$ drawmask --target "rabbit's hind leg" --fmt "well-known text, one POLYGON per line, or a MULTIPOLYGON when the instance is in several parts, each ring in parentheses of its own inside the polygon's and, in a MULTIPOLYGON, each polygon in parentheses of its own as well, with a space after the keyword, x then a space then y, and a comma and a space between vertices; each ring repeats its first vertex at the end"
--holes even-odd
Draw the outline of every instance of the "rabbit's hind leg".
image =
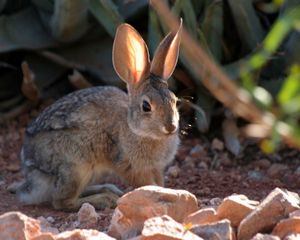
POLYGON ((87 186, 83 192, 81 194, 79 200, 78 198, 78 203, 80 206, 84 203, 87 202, 91 204, 97 209, 101 210, 107 208, 115 207, 118 199, 120 197, 125 193, 119 189, 119 188, 112 184, 101 184, 99 185, 93 185, 87 186))
POLYGON ((57 177, 54 184, 54 189, 52 197, 52 204, 55 209, 70 210, 78 210, 81 206, 78 201, 80 195, 83 190, 89 181, 91 177, 88 170, 84 176, 82 171, 77 171, 78 168, 68 165, 65 166, 61 166, 57 177))

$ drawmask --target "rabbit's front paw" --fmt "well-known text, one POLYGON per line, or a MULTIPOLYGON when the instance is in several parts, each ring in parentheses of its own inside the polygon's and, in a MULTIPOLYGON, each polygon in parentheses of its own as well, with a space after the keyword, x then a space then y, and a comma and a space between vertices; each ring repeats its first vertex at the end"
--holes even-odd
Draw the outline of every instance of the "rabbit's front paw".
POLYGON ((106 208, 114 208, 116 207, 116 203, 119 197, 119 196, 112 192, 106 192, 102 193, 96 194, 81 198, 78 199, 78 205, 80 205, 81 207, 82 204, 87 202, 94 206, 97 210, 102 210, 106 208))

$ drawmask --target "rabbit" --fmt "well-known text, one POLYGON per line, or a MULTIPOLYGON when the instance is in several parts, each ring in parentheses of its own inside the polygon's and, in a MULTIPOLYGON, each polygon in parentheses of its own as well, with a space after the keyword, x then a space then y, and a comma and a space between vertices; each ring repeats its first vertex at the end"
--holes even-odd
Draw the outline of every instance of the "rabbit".
POLYGON ((108 86, 101 86, 84 89, 73 92, 59 99, 47 108, 34 120, 30 123, 26 130, 20 157, 25 180, 18 188, 16 192, 20 201, 26 204, 35 204, 46 203, 51 204, 55 209, 70 210, 76 210, 86 201, 98 209, 114 206, 122 193, 116 186, 111 184, 101 185, 89 185, 92 180, 101 176, 108 171, 118 176, 131 186, 136 187, 147 185, 164 185, 163 170, 174 159, 179 143, 179 115, 176 105, 177 99, 174 93, 169 90, 167 81, 173 72, 178 60, 181 31, 181 24, 177 32, 171 32, 161 41, 150 64, 148 49, 143 39, 135 29, 128 24, 123 23, 117 29, 113 45, 112 57, 114 69, 118 75, 127 85, 127 93, 116 87, 108 86))

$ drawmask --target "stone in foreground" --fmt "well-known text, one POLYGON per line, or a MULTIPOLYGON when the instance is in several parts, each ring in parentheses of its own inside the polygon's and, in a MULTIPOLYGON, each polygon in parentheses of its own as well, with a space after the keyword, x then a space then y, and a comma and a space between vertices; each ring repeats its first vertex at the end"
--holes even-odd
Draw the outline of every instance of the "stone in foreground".
POLYGON ((217 216, 217 214, 214 208, 203 208, 205 209, 201 209, 187 216, 185 220, 184 221, 185 224, 190 224, 194 225, 211 223, 219 220, 217 216))
POLYGON ((114 212, 108 232, 109 235, 118 238, 127 236, 127 238, 137 236, 143 228, 144 221, 150 218, 159 216, 168 215, 176 221, 181 223, 190 214, 194 212, 198 209, 198 204, 195 196, 187 191, 183 190, 176 190, 155 186, 144 186, 126 194, 118 200, 117 207, 114 212))
POLYGON ((294 193, 276 188, 263 200, 259 206, 242 220, 238 229, 238 240, 247 240, 252 238, 255 234, 260 232, 262 233, 273 230, 272 229, 276 224, 276 223, 283 219, 288 217, 290 213, 294 211, 299 209, 300 200, 298 195, 294 193))
POLYGON ((197 235, 198 236, 206 240, 235 240, 235 235, 229 220, 222 220, 217 222, 209 224, 205 224, 197 225, 193 226, 190 231, 197 235))
POLYGON ((263 234, 259 233, 257 234, 252 238, 250 239, 253 240, 280 240, 280 238, 279 238, 276 236, 275 236, 268 234, 263 234))
POLYGON ((220 220, 221 219, 228 219, 231 221, 231 225, 234 227, 238 227, 238 226, 243 219, 251 212, 252 212, 259 203, 258 201, 249 200, 245 195, 232 195, 230 196, 225 198, 219 206, 217 210, 217 214, 220 220))
POLYGON ((273 230, 272 234, 277 236, 281 238, 282 239, 288 235, 291 234, 300 234, 300 218, 298 217, 293 217, 295 218, 284 219, 279 222, 275 227, 273 230))
POLYGON ((201 238, 184 228, 183 225, 175 221, 170 217, 165 215, 165 216, 151 218, 145 221, 143 230, 142 231, 142 236, 139 238, 142 240, 199 240, 203 239, 201 238))

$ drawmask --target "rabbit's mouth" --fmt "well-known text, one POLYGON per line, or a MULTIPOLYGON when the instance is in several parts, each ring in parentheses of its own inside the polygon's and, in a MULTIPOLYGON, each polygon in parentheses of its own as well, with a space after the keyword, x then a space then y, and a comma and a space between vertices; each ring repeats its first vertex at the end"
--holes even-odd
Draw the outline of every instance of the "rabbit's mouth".
POLYGON ((177 133, 178 131, 178 127, 177 125, 172 123, 173 124, 166 125, 168 126, 163 126, 162 128, 162 132, 167 135, 173 135, 177 133))

